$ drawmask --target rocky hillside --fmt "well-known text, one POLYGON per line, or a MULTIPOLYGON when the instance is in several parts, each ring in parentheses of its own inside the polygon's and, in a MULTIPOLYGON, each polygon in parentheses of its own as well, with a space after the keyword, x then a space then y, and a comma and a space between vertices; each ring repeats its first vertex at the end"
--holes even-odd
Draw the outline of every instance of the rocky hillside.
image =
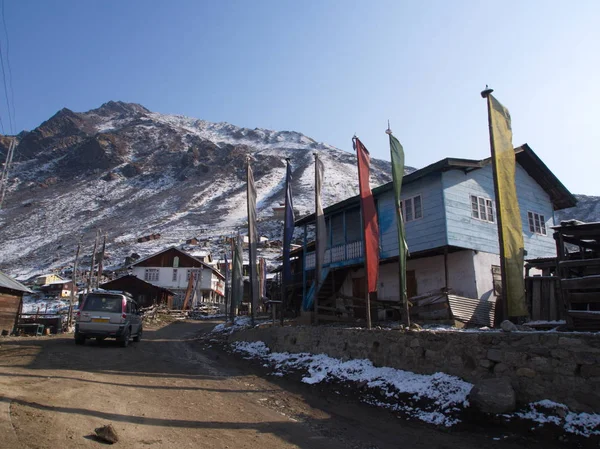
POLYGON ((556 212, 556 216, 555 216, 557 224, 564 220, 576 219, 585 222, 600 222, 600 197, 596 196, 580 195, 575 195, 578 202, 577 206, 556 212))
MULTIPOLYGON (((245 224, 246 217, 245 166, 247 156, 251 156, 257 186, 260 232, 272 238, 280 238, 281 224, 271 219, 273 206, 282 201, 286 158, 290 157, 294 172, 294 206, 303 214, 313 210, 314 152, 318 152, 325 165, 324 204, 328 205, 358 193, 356 159, 353 154, 316 141, 298 132, 242 128, 226 123, 213 123, 186 117, 152 112, 140 105, 111 101, 94 110, 78 113, 64 108, 32 131, 19 134, 8 194, 0 218, 0 268, 23 279, 40 272, 71 265, 79 236, 84 237, 84 254, 90 255, 93 235, 98 228, 108 235, 109 265, 116 266, 123 263, 125 256, 135 252, 142 256, 201 234, 214 237, 230 235, 245 224), (153 233, 161 234, 160 240, 139 244, 136 238, 153 233)), ((390 181, 390 163, 373 159, 371 184, 375 186, 390 181)), ((0 161, 5 159, 8 141, 0 138, 0 161)))

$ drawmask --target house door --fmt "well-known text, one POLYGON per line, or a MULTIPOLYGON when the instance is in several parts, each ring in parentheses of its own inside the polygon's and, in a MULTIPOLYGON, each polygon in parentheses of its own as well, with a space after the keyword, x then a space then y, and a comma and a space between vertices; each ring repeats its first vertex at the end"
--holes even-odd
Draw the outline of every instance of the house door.
POLYGON ((365 298, 366 286, 365 277, 361 277, 357 278, 353 278, 352 281, 352 296, 355 298, 365 298))
POLYGON ((417 296, 417 283, 416 279, 415 270, 407 270, 406 272, 407 294, 407 298, 411 298, 412 297, 417 296))
POLYGON ((365 298, 366 288, 366 277, 360 277, 358 278, 352 278, 352 295, 354 298, 353 303, 356 308, 354 308, 354 318, 366 318, 365 298))

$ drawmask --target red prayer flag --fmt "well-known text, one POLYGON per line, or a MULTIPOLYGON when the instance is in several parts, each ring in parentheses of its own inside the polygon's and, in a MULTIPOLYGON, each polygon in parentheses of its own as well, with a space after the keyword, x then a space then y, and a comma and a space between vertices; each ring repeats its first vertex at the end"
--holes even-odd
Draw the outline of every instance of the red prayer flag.
POLYGON ((359 184, 364 231, 365 267, 367 274, 367 288, 369 293, 377 292, 377 286, 379 263, 379 231, 377 215, 374 198, 370 186, 370 157, 369 153, 360 140, 355 137, 353 141, 357 154, 359 178, 359 184))

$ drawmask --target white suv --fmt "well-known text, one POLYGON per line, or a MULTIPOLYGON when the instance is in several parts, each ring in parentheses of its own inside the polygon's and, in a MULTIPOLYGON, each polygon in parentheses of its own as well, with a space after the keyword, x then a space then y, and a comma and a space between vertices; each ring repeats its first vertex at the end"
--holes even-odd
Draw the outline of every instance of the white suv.
POLYGON ((75 332, 75 344, 84 345, 86 338, 95 338, 100 341, 106 338, 116 338, 124 348, 128 346, 130 338, 137 342, 142 338, 142 318, 136 303, 127 293, 119 292, 98 290, 88 294, 85 298, 77 314, 75 332))

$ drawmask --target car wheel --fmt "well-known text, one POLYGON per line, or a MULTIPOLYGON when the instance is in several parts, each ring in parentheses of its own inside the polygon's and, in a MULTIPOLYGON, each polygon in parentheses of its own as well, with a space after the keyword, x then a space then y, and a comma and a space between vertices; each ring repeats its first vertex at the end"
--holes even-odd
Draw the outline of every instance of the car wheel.
POLYGON ((77 333, 75 335, 75 343, 78 345, 84 345, 85 343, 85 336, 81 335, 77 333))
POLYGON ((131 334, 131 332, 130 328, 127 328, 120 341, 121 348, 122 347, 126 347, 128 346, 131 334))
POLYGON ((141 340, 142 334, 143 331, 142 326, 140 326, 137 334, 133 339, 134 342, 139 342, 141 340))

